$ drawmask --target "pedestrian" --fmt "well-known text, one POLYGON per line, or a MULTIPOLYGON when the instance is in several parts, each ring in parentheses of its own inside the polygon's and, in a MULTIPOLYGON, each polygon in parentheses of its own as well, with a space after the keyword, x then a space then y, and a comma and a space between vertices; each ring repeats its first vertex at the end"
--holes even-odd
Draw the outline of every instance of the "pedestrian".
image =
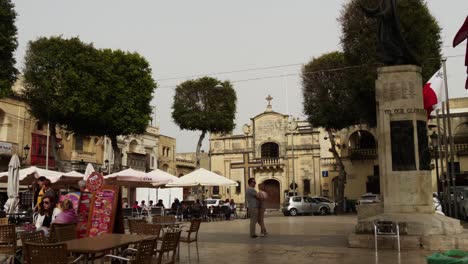
POLYGON ((256 192, 255 187, 256 183, 254 178, 249 178, 248 181, 248 186, 249 186, 246 191, 246 195, 247 201, 248 212, 250 216, 250 237, 253 238, 258 238, 255 231, 256 231, 256 225, 258 221, 258 205, 259 207, 258 201, 257 190, 256 192))
POLYGON ((266 229, 264 221, 264 217, 266 209, 265 203, 268 195, 267 194, 264 190, 264 186, 263 185, 261 189, 258 193, 259 200, 258 217, 258 224, 260 225, 261 229, 261 234, 264 236, 268 235, 268 233, 266 229))

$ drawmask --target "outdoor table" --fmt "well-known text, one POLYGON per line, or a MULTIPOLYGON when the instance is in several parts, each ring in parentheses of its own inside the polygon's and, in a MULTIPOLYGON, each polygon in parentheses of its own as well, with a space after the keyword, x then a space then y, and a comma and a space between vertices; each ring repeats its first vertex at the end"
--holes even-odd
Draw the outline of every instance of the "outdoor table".
POLYGON ((65 241, 67 248, 70 253, 76 253, 83 254, 85 263, 88 263, 89 256, 101 253, 130 245, 141 241, 147 239, 154 237, 149 235, 141 235, 119 234, 103 234, 103 235, 92 237, 88 237, 84 238, 65 241))
POLYGON ((157 223, 152 223, 156 225, 161 225, 163 227, 177 227, 182 224, 184 223, 182 222, 155 222, 157 223))

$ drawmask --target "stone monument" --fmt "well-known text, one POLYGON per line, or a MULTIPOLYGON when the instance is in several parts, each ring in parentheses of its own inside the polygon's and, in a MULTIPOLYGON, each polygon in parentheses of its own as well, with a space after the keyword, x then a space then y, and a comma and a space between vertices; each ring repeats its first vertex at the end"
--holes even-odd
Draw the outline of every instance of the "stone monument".
POLYGON ((378 138, 378 149, 382 203, 371 205, 374 216, 365 209, 367 218, 359 219, 356 229, 356 233, 349 237, 350 247, 373 247, 374 221, 379 220, 399 222, 403 248, 417 248, 422 247, 431 250, 451 248, 466 244, 466 239, 459 235, 463 230, 458 220, 441 215, 435 213, 432 197, 432 179, 430 171, 430 158, 428 146, 427 127, 427 117, 423 106, 421 68, 413 65, 400 65, 379 68, 376 83, 377 124, 378 138))

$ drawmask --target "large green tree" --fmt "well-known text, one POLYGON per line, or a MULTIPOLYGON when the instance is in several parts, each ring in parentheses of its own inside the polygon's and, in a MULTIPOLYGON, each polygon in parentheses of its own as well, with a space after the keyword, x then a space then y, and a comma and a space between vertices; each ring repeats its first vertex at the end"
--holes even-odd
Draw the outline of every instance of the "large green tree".
POLYGON ((334 132, 355 124, 359 122, 359 118, 356 114, 356 106, 353 100, 353 92, 347 82, 348 69, 345 68, 346 65, 343 53, 339 52, 331 52, 314 59, 304 66, 302 70, 302 80, 304 103, 303 101, 304 112, 307 116, 310 123, 315 127, 323 127, 328 135, 331 145, 330 151, 337 162, 337 167, 339 171, 337 200, 341 203, 343 200, 346 181, 346 170, 338 149, 340 147, 335 140, 334 132))
MULTIPOLYGON (((359 113, 361 121, 374 126, 376 121, 375 104, 375 87, 374 83, 377 77, 376 68, 381 65, 382 57, 379 53, 378 40, 378 27, 376 19, 366 17, 361 7, 375 8, 381 1, 371 0, 350 0, 344 6, 341 16, 339 20, 342 26, 342 32, 341 41, 347 65, 361 65, 364 66, 348 73, 349 79, 349 85, 353 87, 354 101, 359 108, 359 113)), ((424 0, 399 0, 397 3, 397 11, 399 22, 402 32, 402 36, 422 68, 423 81, 425 82, 440 68, 441 50, 441 45, 440 28, 435 18, 431 15, 427 6, 424 0)))
POLYGON ((177 86, 174 98, 172 117, 176 124, 183 130, 200 130, 201 134, 198 141, 196 149, 196 167, 200 168, 200 151, 202 144, 207 132, 214 133, 227 133, 232 131, 235 126, 234 120, 235 118, 237 97, 232 85, 229 81, 222 82, 214 78, 208 77, 203 77, 198 79, 186 81, 177 86))
MULTIPOLYGON (((150 120, 151 111, 150 102, 156 85, 151 76, 151 70, 147 61, 139 54, 120 51, 102 50, 95 49, 92 45, 81 42, 78 38, 64 39, 60 37, 52 37, 39 39, 30 43, 25 58, 25 89, 23 95, 26 101, 30 106, 32 115, 41 121, 51 123, 51 136, 52 146, 55 146, 55 124, 61 125, 79 135, 110 136, 112 143, 115 160, 114 166, 119 167, 121 163, 121 154, 117 144, 117 135, 143 134, 150 120)), ((54 154, 57 160, 59 155, 54 154)))
MULTIPOLYGON (((56 146, 56 125, 62 125, 67 126, 69 121, 72 121, 74 116, 85 111, 92 112, 88 115, 95 114, 99 114, 99 108, 97 110, 90 94, 88 94, 88 100, 78 100, 76 94, 96 88, 96 79, 94 75, 98 51, 91 45, 81 42, 78 38, 64 39, 60 37, 54 37, 48 38, 42 37, 34 41, 29 42, 25 57, 25 62, 23 71, 24 77, 24 89, 22 96, 28 104, 32 115, 42 123, 50 123, 51 145, 56 146)), ((54 146, 50 148, 58 166, 61 170, 61 162, 54 146)))
POLYGON ((0 98, 10 94, 12 86, 16 80, 18 72, 14 66, 16 62, 13 54, 16 49, 18 45, 17 40, 17 29, 15 25, 16 14, 14 10, 14 6, 10 0, 0 0, 0 98))

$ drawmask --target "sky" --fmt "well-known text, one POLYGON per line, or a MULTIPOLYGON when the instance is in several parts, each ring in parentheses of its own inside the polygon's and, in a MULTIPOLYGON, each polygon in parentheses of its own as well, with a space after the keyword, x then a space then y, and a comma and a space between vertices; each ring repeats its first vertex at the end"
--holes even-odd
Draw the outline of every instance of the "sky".
MULTIPOLYGON (((39 0, 13 0, 17 14, 18 41, 19 45, 16 52, 17 66, 21 71, 28 42, 43 36, 79 37, 84 42, 93 43, 95 47, 127 50, 139 53, 149 61, 157 86, 152 103, 156 110, 156 124, 160 129, 160 133, 177 139, 177 152, 194 152, 200 132, 181 131, 172 120, 171 113, 175 86, 186 80, 208 75, 219 79, 232 81, 238 97, 234 134, 241 134, 242 125, 249 123, 251 118, 264 111, 267 104, 266 98, 269 94, 274 98, 272 102, 273 110, 303 119, 300 71, 301 65, 322 54, 340 49, 340 25, 337 20, 344 5, 348 0, 243 0, 229 1, 217 0, 177 1, 147 0, 39 0)), ((466 43, 456 48, 451 47, 453 37, 463 23, 468 13, 468 0, 427 0, 428 6, 442 28, 443 55, 448 56, 447 67, 450 98, 467 97, 468 93, 464 88, 465 75, 464 56, 450 57, 465 54, 466 43)), ((205 139, 202 149, 207 149, 209 143, 205 139)))

